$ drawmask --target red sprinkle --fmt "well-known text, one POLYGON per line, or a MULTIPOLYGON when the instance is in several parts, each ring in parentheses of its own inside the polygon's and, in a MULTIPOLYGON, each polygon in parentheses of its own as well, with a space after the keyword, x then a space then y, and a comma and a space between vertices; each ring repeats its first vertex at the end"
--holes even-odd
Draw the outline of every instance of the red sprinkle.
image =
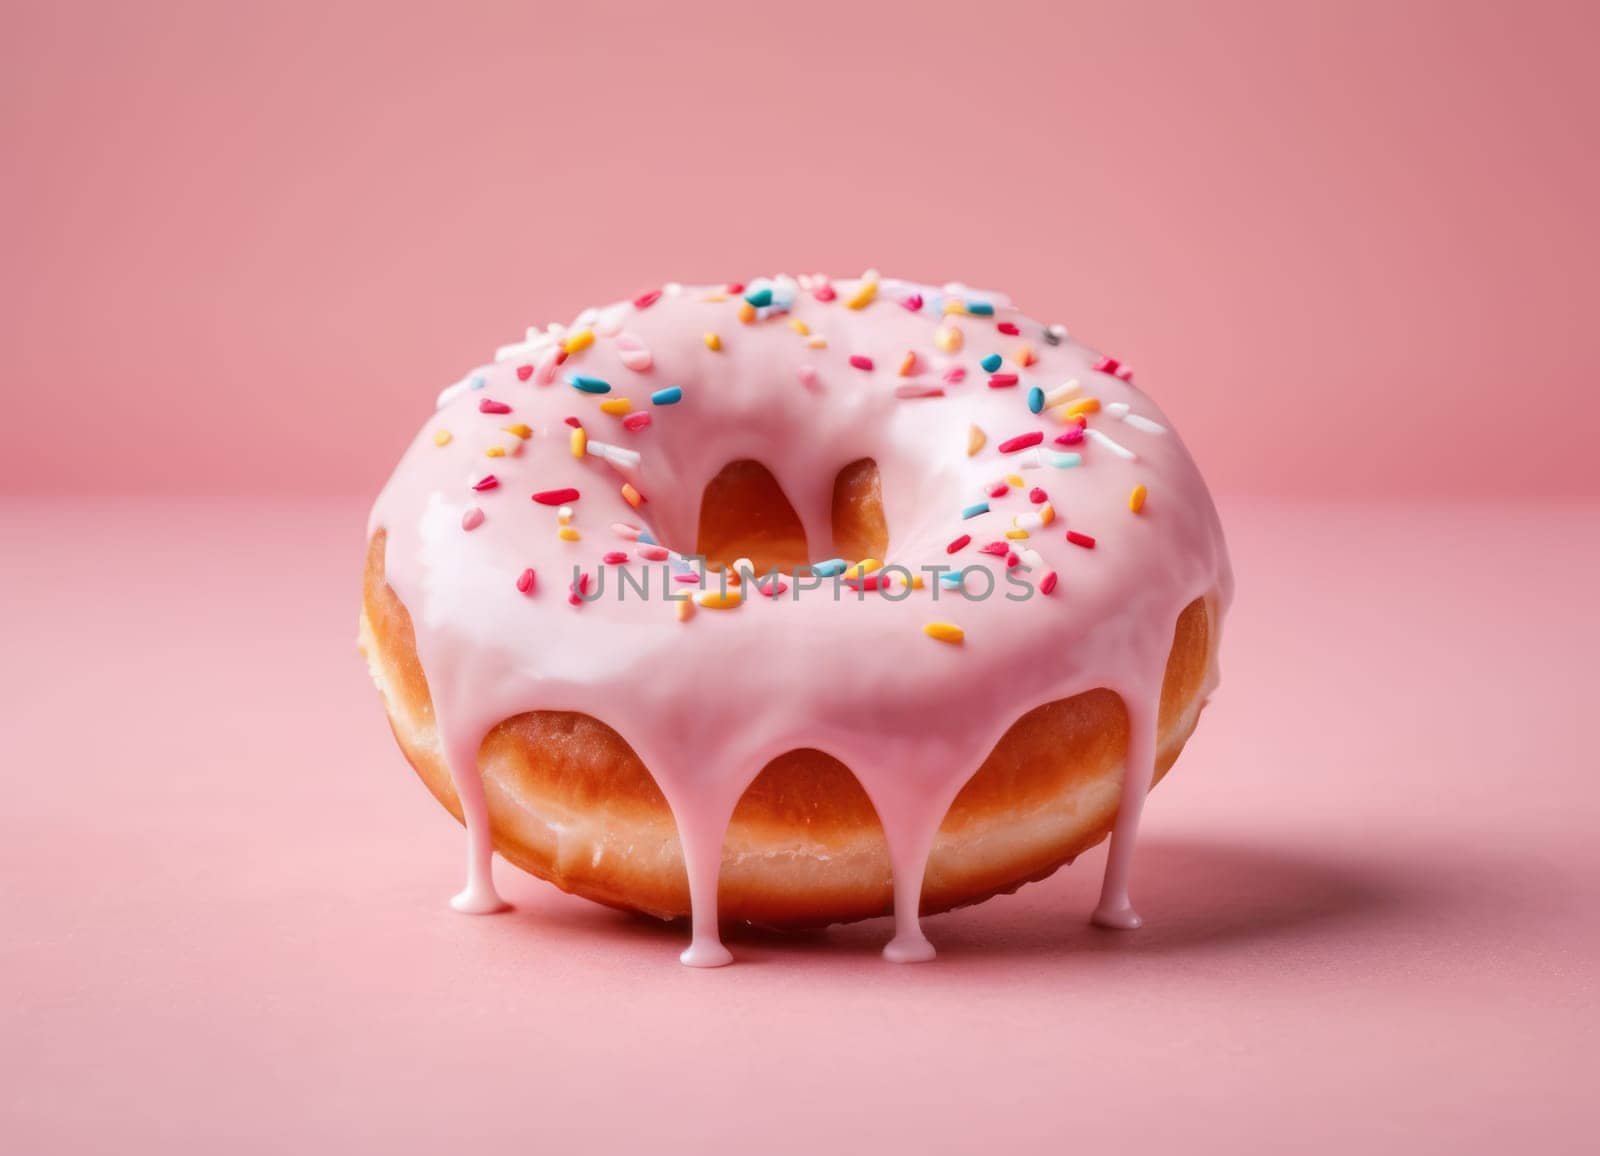
POLYGON ((1127 367, 1114 358, 1102 356, 1096 363, 1094 367, 1095 371, 1110 374, 1126 382, 1132 383, 1133 377, 1132 371, 1127 367))
POLYGON ((1009 491, 1009 484, 1002 481, 994 485, 990 490, 988 496, 992 498, 999 498, 1005 496, 1009 491))
POLYGON ((1058 580, 1058 576, 1056 572, 1052 570, 1047 573, 1041 581, 1039 588, 1041 593, 1045 595, 1051 594, 1056 588, 1058 580))
POLYGON ((604 553, 602 560, 603 563, 613 565, 619 565, 627 562, 629 557, 625 552, 615 551, 604 553))
POLYGON ((583 573, 570 587, 569 601, 572 606, 580 606, 584 600, 581 596, 588 591, 589 577, 587 573, 583 573))
POLYGON ((662 295, 662 289, 655 289, 641 295, 633 300, 633 304, 636 309, 642 310, 647 308, 659 300, 662 295))
POLYGON ((730 295, 734 295, 743 294, 745 287, 744 283, 734 282, 726 285, 725 292, 730 295))
POLYGON ((1066 533, 1066 539, 1068 542, 1078 546, 1091 549, 1095 547, 1095 540, 1093 537, 1076 532, 1069 529, 1066 533))
POLYGON ((1004 541, 995 541, 986 544, 980 548, 980 553, 991 556, 1002 557, 1007 556, 1010 551, 1008 544, 1004 541))
POLYGON ((1054 440, 1056 444, 1065 445, 1073 445, 1084 441, 1084 427, 1076 425, 1057 436, 1054 440))
POLYGON ((573 428, 582 428, 581 420, 576 416, 570 416, 563 419, 566 425, 573 428))
POLYGON ((1015 452, 1041 444, 1044 437, 1043 431, 1033 431, 1009 439, 1001 443, 998 448, 999 452, 1006 454, 1015 452))
POLYGON ((535 571, 530 568, 524 570, 516 580, 516 587, 521 593, 531 595, 534 591, 536 584, 536 578, 535 571))
POLYGON ((637 432, 649 427, 652 421, 651 414, 647 411, 639 411, 629 414, 624 418, 622 424, 624 428, 630 432, 637 432))
POLYGON ((472 489, 476 491, 483 492, 489 491, 497 488, 499 484, 497 477, 492 474, 484 476, 472 485, 472 489))
POLYGON ((862 370, 869 371, 874 368, 874 363, 871 358, 863 355, 853 354, 849 358, 849 364, 853 367, 862 370))
POLYGON ((949 543, 947 546, 947 554, 954 554, 969 545, 971 541, 971 535, 963 534, 949 543))
POLYGON ((1008 568, 1013 568, 1020 564, 1020 558, 1015 552, 1009 552, 1006 558, 1006 564, 1008 568))
POLYGON ((664 547, 650 543, 642 543, 635 548, 640 557, 649 561, 666 561, 671 553, 664 547))
POLYGON ((579 490, 571 487, 537 492, 532 495, 532 500, 541 504, 551 506, 558 506, 578 500, 580 496, 579 490))
POLYGON ((1020 330, 1016 324, 1008 321, 1002 321, 997 324, 997 328, 999 332, 1006 335, 1015 336, 1020 335, 1020 330))
POLYGON ((508 414, 512 411, 509 405, 488 398, 480 399, 479 411, 485 414, 508 414))
POLYGON ((517 367, 516 372, 517 378, 522 381, 527 381, 532 375, 534 366, 530 365, 522 365, 517 367))
POLYGON ((825 284, 813 289, 813 296, 820 302, 830 302, 836 300, 837 294, 831 285, 825 284))
POLYGON ((964 366, 956 365, 947 369, 943 375, 943 379, 950 384, 957 384, 963 381, 966 376, 966 370, 964 366))
POLYGON ((904 307, 912 312, 916 312, 922 309, 924 302, 923 297, 919 294, 911 294, 903 303, 904 307))
POLYGON ((759 592, 769 598, 776 597, 784 593, 789 589, 788 584, 782 581, 781 577, 775 575, 765 580, 757 580, 754 584, 759 592))
POLYGON ((1028 497, 1031 503, 1036 504, 1042 504, 1048 500, 1048 495, 1041 487, 1035 487, 1030 490, 1028 497))
POLYGON ((1017 386, 1019 379, 1017 374, 1007 372, 992 374, 987 381, 990 388, 1005 388, 1017 386))

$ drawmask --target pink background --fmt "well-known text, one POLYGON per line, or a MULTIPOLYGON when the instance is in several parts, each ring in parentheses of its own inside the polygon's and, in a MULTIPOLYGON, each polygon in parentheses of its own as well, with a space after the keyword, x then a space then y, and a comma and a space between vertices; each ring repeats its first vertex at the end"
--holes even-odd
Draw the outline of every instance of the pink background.
POLYGON ((849 4, 381 4, 35 3, 11 12, 0 40, 5 276, 0 291, 0 374, 20 436, 0 456, 0 490, 371 493, 441 388, 524 329, 671 279, 718 280, 771 271, 885 272, 999 288, 1134 365, 1176 419, 1220 490, 1303 495, 1600 494, 1587 443, 1600 416, 1593 349, 1600 187, 1593 7, 1577 3, 849 4), (1493 431, 1506 411, 1535 412, 1531 435, 1514 441, 1493 431))
POLYGON ((0 1148, 22 1152, 326 1151, 847 1152, 1589 1151, 1600 1126, 1590 1075, 1600 1023, 1600 787, 1590 740, 1600 642, 1600 470, 1595 466, 1600 74, 1593 7, 1545 3, 877 4, 239 5, 14 3, 0 22, 0 382, 0 1148), (1182 429, 1218 493, 1239 577, 1220 692, 1176 771, 1151 800, 1134 888, 1147 928, 1121 936, 1086 926, 1104 852, 1015 895, 927 921, 941 959, 926 968, 883 964, 884 920, 800 937, 732 936, 738 966, 707 974, 676 965, 685 933, 574 900, 500 865, 514 914, 472 921, 445 908, 461 869, 461 833, 417 784, 394 747, 353 644, 364 507, 443 385, 534 323, 660 282, 866 267, 997 287, 1130 362, 1182 429))

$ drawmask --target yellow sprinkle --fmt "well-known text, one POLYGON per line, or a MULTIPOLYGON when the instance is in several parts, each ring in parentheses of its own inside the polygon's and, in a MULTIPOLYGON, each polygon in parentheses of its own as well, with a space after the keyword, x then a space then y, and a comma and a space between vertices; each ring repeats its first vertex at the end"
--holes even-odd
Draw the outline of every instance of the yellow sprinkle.
POLYGON ((788 321, 789 328, 798 335, 804 336, 808 336, 811 332, 808 325, 798 318, 793 318, 788 321))
POLYGON ((946 324, 941 326, 935 331, 934 342, 939 350, 946 353, 956 353, 962 348, 964 341, 963 333, 956 325, 946 324))
POLYGON ((560 539, 566 541, 576 541, 580 540, 580 534, 573 526, 562 526, 558 532, 560 539))
POLYGON ((570 448, 573 457, 581 459, 586 456, 587 436, 586 432, 582 427, 572 429, 570 437, 570 448))
POLYGON ((868 558, 859 562, 845 571, 843 576, 847 579, 861 578, 881 568, 883 564, 880 560, 873 558, 868 558))
POLYGON ((736 608, 742 603, 742 595, 737 588, 730 588, 726 590, 708 590, 700 592, 697 596, 698 604, 707 609, 720 610, 736 608))
POLYGON ((974 456, 985 446, 987 439, 985 433, 975 425, 970 425, 967 440, 967 456, 974 456))
POLYGON ((1044 503, 1039 510, 1039 515, 1041 519, 1041 524, 1045 526, 1049 525, 1055 520, 1055 512, 1051 503, 1044 503))
POLYGON ((747 302, 742 302, 737 314, 740 321, 745 324, 750 324, 756 320, 757 312, 755 307, 747 302))
POLYGON ((722 293, 712 293, 701 298, 702 302, 713 303, 721 303, 728 300, 727 295, 722 293))
POLYGON ((614 416, 627 415, 632 409, 631 400, 625 397, 604 400, 600 404, 600 408, 603 413, 614 416))
POLYGON ((1028 344, 1022 344, 1014 355, 1014 361, 1020 366, 1026 367, 1035 364, 1038 359, 1036 354, 1028 344))
POLYGON ((939 641, 954 644, 961 644, 964 639, 964 631, 959 627, 953 624, 942 622, 934 622, 925 625, 922 630, 929 637, 939 641))
POLYGON ((944 315, 966 314, 966 306, 964 301, 952 298, 948 298, 944 301, 943 308, 944 315))
POLYGON ((707 348, 713 352, 722 350, 722 342, 720 336, 715 333, 708 332, 704 336, 704 342, 707 348))
POLYGON ((688 622, 694 613, 694 603, 687 599, 677 602, 676 613, 679 622, 688 622))
POLYGON ((1147 493, 1146 485, 1140 484, 1134 487, 1130 494, 1129 501, 1129 509, 1136 514, 1141 512, 1145 504, 1147 493))
POLYGON ((574 332, 566 338, 563 347, 567 354, 575 354, 591 346, 595 339, 592 330, 585 329, 574 332))
POLYGON ((1020 475, 1014 474, 1005 475, 1005 480, 1012 488, 1021 488, 1024 484, 1024 480, 1020 475))
POLYGON ((1100 411, 1100 402, 1098 398, 1090 397, 1078 399, 1065 406, 1063 412, 1065 417, 1069 418, 1084 414, 1093 413, 1100 411))
POLYGON ((915 590, 919 590, 924 588, 924 580, 922 576, 917 574, 913 574, 911 580, 911 587, 915 590))
POLYGON ((815 349, 822 349, 827 347, 827 342, 822 336, 813 336, 808 339, 807 343, 808 347, 815 349))
POLYGON ((437 446, 442 447, 449 444, 452 439, 452 435, 448 430, 440 429, 433 434, 433 443, 437 446))
POLYGON ((497 458, 506 456, 506 452, 504 448, 499 446, 492 446, 485 450, 486 456, 497 458))
POLYGON ((1029 532, 1019 528, 1005 531, 1005 538, 1013 540, 1021 540, 1029 538, 1029 532))
POLYGON ((844 302, 851 310, 861 310, 875 299, 878 289, 878 282, 874 279, 868 279, 863 281, 852 296, 844 302))
POLYGON ((523 423, 519 423, 504 427, 503 431, 511 434, 520 439, 525 440, 531 437, 533 431, 529 426, 523 423))
POLYGON ((632 507, 637 508, 642 504, 644 500, 641 494, 629 483, 624 483, 621 490, 624 497, 632 507))
POLYGON ((898 374, 903 377, 912 376, 916 370, 917 360, 915 352, 908 351, 901 360, 898 370, 898 374))

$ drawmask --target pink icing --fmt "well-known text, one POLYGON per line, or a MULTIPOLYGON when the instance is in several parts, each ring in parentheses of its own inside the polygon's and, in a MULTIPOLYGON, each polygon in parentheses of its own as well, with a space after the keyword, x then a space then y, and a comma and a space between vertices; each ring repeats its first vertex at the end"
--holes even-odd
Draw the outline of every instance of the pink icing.
POLYGON ((894 935, 884 955, 899 962, 933 958, 917 916, 923 872, 938 827, 957 793, 1012 722, 1035 706, 1103 685, 1123 697, 1132 727, 1121 801, 1096 922, 1115 927, 1139 926, 1127 894, 1133 846, 1153 767, 1159 690, 1178 612, 1200 596, 1220 618, 1231 596, 1231 575, 1217 515, 1196 467, 1164 416, 1133 384, 1126 368, 1021 315, 999 294, 886 281, 773 278, 743 287, 761 306, 753 323, 740 322, 741 295, 684 286, 582 314, 571 327, 537 331, 446 391, 376 503, 368 531, 387 530, 387 578, 411 612, 445 756, 466 816, 468 881, 452 905, 475 914, 499 910, 477 748, 502 719, 532 709, 584 711, 617 730, 650 769, 673 809, 688 873, 694 934, 682 961, 706 967, 731 960, 718 935, 716 896, 724 829, 744 789, 771 759, 793 748, 820 748, 853 769, 882 819, 894 875, 894 935), (787 581, 785 591, 681 620, 674 599, 695 594, 695 582, 663 582, 665 569, 694 573, 671 549, 693 552, 703 489, 728 461, 754 458, 772 471, 800 517, 814 558, 831 559, 831 488, 841 467, 864 457, 877 461, 890 535, 887 564, 980 567, 996 580, 992 597, 968 600, 930 577, 919 591, 890 579, 888 594, 787 581), (615 565, 597 601, 568 598, 580 569, 593 587, 614 550, 651 583, 650 597, 618 599, 615 565), (1098 398, 1085 439, 1058 449, 1068 404, 1098 398), (931 622, 958 625, 965 640, 949 645, 923 632, 931 622), (1035 588, 1025 601, 1008 600, 1007 570, 1035 588), (945 314, 947 300, 993 307, 993 315, 945 314), (1017 385, 990 389, 989 354, 1017 385), (651 393, 681 386, 681 402, 652 406, 651 393), (611 385, 604 395, 574 388, 572 375, 611 385), (630 399, 631 415, 603 413, 601 401, 630 399), (1052 404, 1035 415, 1027 396, 1037 386, 1052 404), (564 507, 529 499, 575 489, 564 507), (1129 510, 1136 484, 1149 493, 1142 512, 1129 510), (622 493, 625 481, 646 499, 636 509, 622 493), (972 426, 984 431, 984 447, 969 455, 972 426), (574 457, 574 416, 588 440, 574 457), (990 511, 963 519, 964 509, 987 500, 990 511))

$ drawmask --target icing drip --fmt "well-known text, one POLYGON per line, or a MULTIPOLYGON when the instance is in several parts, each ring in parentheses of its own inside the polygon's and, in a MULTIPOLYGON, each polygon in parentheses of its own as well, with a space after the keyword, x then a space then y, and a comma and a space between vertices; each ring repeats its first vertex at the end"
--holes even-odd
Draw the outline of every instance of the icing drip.
POLYGON ((528 710, 577 711, 604 721, 629 744, 656 780, 675 818, 692 903, 692 941, 680 958, 695 967, 731 961, 718 933, 717 891, 724 835, 738 800, 770 760, 795 748, 814 747, 851 768, 881 819, 893 871, 894 933, 883 954, 898 963, 934 958, 918 916, 924 875, 939 827, 956 796, 1012 722, 1034 707, 1102 686, 1120 694, 1130 719, 1124 783, 1096 923, 1138 927, 1127 889, 1143 799, 1153 779, 1161 679, 1179 611, 1198 597, 1210 600, 1213 655, 1232 582, 1215 512, 1197 471, 1162 413, 1132 385, 1128 369, 1021 315, 1001 295, 866 277, 855 281, 778 277, 735 288, 674 286, 581 315, 572 326, 535 330, 447 390, 376 504, 368 531, 387 530, 387 578, 411 614, 441 743, 467 827, 468 881, 452 906, 476 914, 504 909, 492 880, 488 810, 476 756, 487 733, 502 720, 528 710), (890 543, 882 571, 833 566, 856 586, 787 576, 784 595, 757 596, 753 582, 723 591, 691 559, 705 486, 731 460, 761 461, 791 500, 814 560, 835 558, 830 509, 835 476, 863 457, 877 462, 890 543), (651 597, 617 598, 622 572, 651 582, 651 597), (967 569, 956 584, 929 573, 915 590, 909 578, 932 564, 967 569))

